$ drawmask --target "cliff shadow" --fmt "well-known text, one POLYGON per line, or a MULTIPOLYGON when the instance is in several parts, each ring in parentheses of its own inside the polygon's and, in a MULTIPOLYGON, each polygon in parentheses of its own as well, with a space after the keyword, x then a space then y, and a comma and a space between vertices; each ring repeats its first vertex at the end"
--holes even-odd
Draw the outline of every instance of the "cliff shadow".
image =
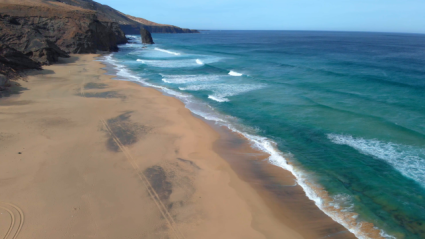
POLYGON ((22 93, 23 91, 28 90, 28 88, 22 87, 19 83, 15 82, 11 82, 11 86, 10 86, 3 90, 0 90, 0 98, 10 97, 14 95, 18 95, 22 93))
POLYGON ((44 69, 40 70, 29 70, 25 72, 25 75, 28 76, 46 75, 51 75, 55 74, 55 71, 48 69, 44 69))
POLYGON ((65 64, 74 63, 78 61, 79 59, 79 57, 77 56, 70 56, 69 58, 65 58, 61 57, 58 58, 58 62, 54 63, 57 64, 65 64))

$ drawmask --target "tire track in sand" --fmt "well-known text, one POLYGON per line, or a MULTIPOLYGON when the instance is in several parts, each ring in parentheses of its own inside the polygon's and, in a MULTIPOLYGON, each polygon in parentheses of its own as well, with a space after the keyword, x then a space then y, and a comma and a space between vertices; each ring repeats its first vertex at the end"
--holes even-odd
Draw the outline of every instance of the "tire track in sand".
POLYGON ((124 154, 127 160, 136 172, 138 176, 141 180, 146 188, 150 196, 155 203, 159 211, 166 221, 175 239, 183 239, 185 238, 178 228, 173 218, 169 212, 160 199, 157 193, 154 189, 145 175, 141 172, 140 168, 128 150, 120 141, 118 137, 116 137, 106 121, 105 120, 101 120, 106 129, 113 139, 118 146, 124 154))
POLYGON ((9 214, 10 218, 10 224, 8 229, 6 233, 3 238, 4 239, 16 239, 18 236, 22 228, 24 221, 24 214, 22 210, 20 208, 13 204, 5 202, 0 202, 0 208, 4 210, 9 214))

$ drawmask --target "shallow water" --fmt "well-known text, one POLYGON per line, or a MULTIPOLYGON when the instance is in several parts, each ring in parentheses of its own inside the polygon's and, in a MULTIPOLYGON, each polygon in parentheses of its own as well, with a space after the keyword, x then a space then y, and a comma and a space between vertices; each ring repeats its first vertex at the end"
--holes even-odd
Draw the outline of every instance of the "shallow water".
POLYGON ((200 34, 154 34, 156 45, 143 48, 137 36, 132 37, 131 43, 121 47, 121 51, 105 58, 106 62, 115 68, 119 79, 136 81, 159 89, 182 100, 194 113, 245 135, 255 147, 271 154, 270 162, 292 171, 309 197, 332 217, 350 229, 359 237, 368 237, 361 233, 361 222, 371 222, 388 238, 425 238, 425 35, 380 33, 261 31, 207 31, 200 34), (325 189, 331 198, 321 199, 317 187, 325 189), (350 220, 344 219, 344 213, 350 216, 350 220), (358 214, 354 220, 352 212, 358 214))

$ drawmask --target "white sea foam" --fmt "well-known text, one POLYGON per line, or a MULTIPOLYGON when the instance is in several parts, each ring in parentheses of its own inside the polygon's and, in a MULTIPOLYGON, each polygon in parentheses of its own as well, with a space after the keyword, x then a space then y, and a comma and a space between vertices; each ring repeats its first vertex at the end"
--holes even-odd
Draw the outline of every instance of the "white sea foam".
POLYGON ((328 134, 328 137, 334 144, 347 145, 354 148, 360 152, 360 153, 372 156, 377 159, 385 161, 391 165, 405 176, 415 180, 425 187, 425 149, 415 147, 411 146, 379 141, 374 139, 355 138, 349 135, 328 134))
POLYGON ((144 64, 154 67, 165 68, 176 68, 195 67, 199 67, 200 65, 196 63, 196 61, 190 59, 178 60, 152 60, 140 59, 135 60, 144 64))
POLYGON ((230 71, 228 74, 232 76, 241 76, 244 74, 240 73, 234 71, 230 71))
MULTIPOLYGON (((109 61, 115 66, 117 70, 121 71, 120 75, 127 75, 130 80, 136 79, 143 85, 159 89, 168 94, 173 95, 182 101, 193 113, 202 117, 207 120, 211 121, 228 128, 232 131, 241 135, 248 139, 251 143, 252 147, 262 151, 270 155, 268 159, 270 163, 289 171, 296 177, 296 183, 301 186, 309 199, 315 202, 318 207, 334 220, 342 225, 361 239, 369 239, 369 237, 362 232, 359 227, 360 223, 356 225, 350 225, 348 220, 346 220, 333 210, 329 210, 330 203, 326 203, 318 194, 320 186, 314 184, 301 169, 295 167, 287 162, 284 154, 277 149, 277 144, 273 141, 265 137, 259 136, 255 134, 256 130, 251 128, 242 126, 237 123, 237 119, 228 115, 223 115, 215 111, 216 110, 206 103, 197 101, 196 99, 189 95, 177 92, 164 87, 155 85, 148 83, 139 77, 131 77, 126 74, 130 72, 122 69, 126 68, 116 63, 116 61, 112 59, 112 55, 109 57, 105 57, 105 61, 109 61)), ((381 236, 390 239, 396 239, 382 231, 381 232, 381 236)), ((356 220, 356 215, 350 214, 352 219, 356 220)), ((333 202, 335 206, 337 202, 333 202)), ((337 205, 340 207, 341 203, 337 205)))
POLYGON ((225 98, 218 97, 213 95, 209 95, 208 98, 218 102, 228 102, 229 100, 225 98))
POLYGON ((200 59, 196 59, 196 63, 200 65, 204 65, 204 64, 200 59))
POLYGON ((161 74, 163 82, 173 84, 185 84, 189 83, 200 82, 215 81, 220 79, 220 76, 218 75, 169 75, 161 74))
POLYGON ((158 51, 164 52, 170 54, 178 56, 182 54, 180 53, 171 51, 155 47, 154 49, 158 51))
POLYGON ((218 102, 226 102, 230 100, 226 97, 228 97, 237 95, 248 92, 253 90, 257 90, 265 87, 265 85, 261 84, 227 84, 221 83, 223 84, 210 84, 196 85, 192 85, 185 87, 179 87, 180 90, 187 91, 187 90, 192 91, 199 91, 203 90, 207 91, 211 91, 214 93, 212 94, 207 97, 218 102))

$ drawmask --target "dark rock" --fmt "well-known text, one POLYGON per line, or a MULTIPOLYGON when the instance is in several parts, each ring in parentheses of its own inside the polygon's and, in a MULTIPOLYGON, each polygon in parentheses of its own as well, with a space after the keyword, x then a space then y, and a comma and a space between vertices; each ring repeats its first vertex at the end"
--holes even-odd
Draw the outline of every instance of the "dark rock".
POLYGON ((142 39, 142 43, 145 44, 154 44, 151 34, 149 31, 143 28, 143 29, 140 30, 140 34, 142 39))
POLYGON ((20 72, 24 70, 33 69, 41 69, 41 64, 31 59, 26 55, 8 46, 4 45, 0 45, 0 88, 7 87, 9 83, 9 79, 15 78, 20 76, 20 72))
POLYGON ((6 44, 11 47, 19 51, 28 56, 34 60, 46 65, 57 61, 59 57, 70 57, 52 42, 45 38, 41 32, 37 28, 32 25, 23 25, 18 21, 21 19, 5 15, 0 14, 0 43, 6 44))
MULTIPOLYGON (((3 64, 8 67, 15 71, 25 70, 30 69, 41 69, 41 64, 31 59, 26 55, 6 45, 0 45, 0 64, 3 64)), ((7 75, 7 73, 1 72, 1 74, 3 74, 7 75)))
POLYGON ((118 23, 114 22, 101 22, 114 32, 116 39, 116 43, 119 44, 123 44, 128 43, 128 39, 126 38, 125 34, 121 29, 118 23))
MULTIPOLYGON (((25 52, 25 47, 34 37, 39 39, 43 37, 51 43, 45 41, 45 45, 55 44, 58 48, 67 53, 96 53, 99 51, 118 51, 117 42, 123 42, 124 33, 119 28, 118 24, 110 23, 103 23, 98 20, 95 12, 82 9, 72 9, 72 7, 62 3, 62 5, 71 9, 63 8, 54 8, 47 6, 28 6, 12 4, 8 4, 0 7, 0 28, 2 28, 0 35, 0 42, 6 43, 20 51, 25 52), (10 20, 13 20, 13 25, 10 20)), ((41 51, 43 55, 49 51, 41 51)), ((32 55, 38 56, 38 52, 36 52, 32 55)), ((60 57, 61 54, 54 55, 60 57)))

